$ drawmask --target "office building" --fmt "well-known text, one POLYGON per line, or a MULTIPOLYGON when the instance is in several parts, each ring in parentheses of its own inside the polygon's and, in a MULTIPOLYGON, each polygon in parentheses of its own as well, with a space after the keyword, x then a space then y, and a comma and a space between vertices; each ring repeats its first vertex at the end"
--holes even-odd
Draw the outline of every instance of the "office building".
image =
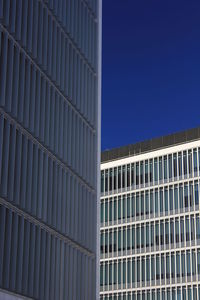
POLYGON ((99 246, 97 228, 99 180, 98 172, 100 164, 100 119, 101 51, 101 0, 0 0, 0 299, 18 299, 65 300, 69 299, 92 300, 96 299, 96 284, 99 274, 97 267, 99 263, 98 252, 99 246))
POLYGON ((119 148, 106 151, 102 153, 101 173, 101 233, 100 286, 100 300, 106 300, 194 300, 200 299, 200 224, 199 195, 200 173, 200 127, 182 132, 119 148))

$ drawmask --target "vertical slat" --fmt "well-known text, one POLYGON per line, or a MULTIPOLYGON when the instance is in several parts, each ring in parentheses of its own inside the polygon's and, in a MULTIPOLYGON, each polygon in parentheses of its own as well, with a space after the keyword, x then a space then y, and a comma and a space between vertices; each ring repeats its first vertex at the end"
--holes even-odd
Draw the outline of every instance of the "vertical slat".
POLYGON ((34 295, 34 284, 33 286, 35 270, 37 263, 36 259, 35 261, 35 257, 36 239, 36 227, 34 224, 30 224, 30 239, 29 256, 28 274, 28 293, 30 297, 33 297, 34 295))
POLYGON ((24 242, 24 218, 22 217, 19 218, 18 239, 17 256, 17 260, 16 277, 16 291, 19 293, 21 293, 22 289, 22 276, 23 268, 23 264, 24 246, 23 248, 24 242))
POLYGON ((6 83, 7 65, 8 46, 8 39, 6 34, 4 33, 2 33, 1 38, 1 47, 0 64, 0 83, 1 81, 0 88, 0 106, 4 106, 5 104, 6 83))
POLYGON ((28 141, 27 139, 23 134, 22 139, 22 152, 21 169, 21 176, 20 193, 20 205, 22 209, 24 209, 26 204, 26 195, 27 177, 27 167, 28 149, 28 141))
POLYGON ((17 250, 19 241, 18 238, 18 228, 19 218, 17 214, 13 212, 12 234, 11 247, 11 256, 10 273, 10 288, 11 290, 15 290, 16 288, 16 276, 18 275, 17 272, 17 259, 18 261, 17 250))
POLYGON ((15 125, 12 124, 11 126, 10 139, 9 155, 8 168, 8 200, 12 202, 14 201, 14 198, 12 197, 15 197, 14 192, 14 181, 15 163, 15 157, 16 139, 16 129, 15 125))
POLYGON ((3 268, 3 284, 4 288, 9 289, 10 287, 10 270, 11 252, 11 248, 12 230, 12 211, 7 209, 6 212, 6 229, 5 240, 4 249, 3 268))
POLYGON ((1 240, 0 245, 0 286, 2 286, 4 274, 3 270, 3 266, 4 258, 3 260, 4 254, 4 245, 5 241, 6 225, 6 208, 4 206, 0 205, 0 242, 1 240))
POLYGON ((8 174, 8 160, 9 156, 10 136, 10 123, 7 121, 9 120, 4 119, 4 131, 3 148, 2 165, 2 172, 0 188, 0 194, 4 197, 8 196, 7 195, 8 174))
POLYGON ((29 266, 29 261, 30 243, 30 222, 26 220, 25 219, 24 226, 24 238, 23 251, 24 255, 23 256, 22 273, 22 291, 25 296, 28 292, 28 286, 29 266))
POLYGON ((41 229, 38 225, 37 227, 36 232, 36 239, 35 256, 35 260, 36 264, 35 264, 34 281, 34 298, 37 299, 38 299, 39 295, 39 289, 40 273, 40 269, 41 257, 40 253, 41 249, 41 229))
POLYGON ((11 102, 12 102, 11 106, 11 110, 12 114, 16 119, 17 116, 17 110, 19 98, 18 99, 19 85, 19 79, 20 75, 19 72, 20 68, 19 64, 20 60, 20 52, 18 47, 14 46, 14 57, 13 70, 13 74, 12 83, 13 81, 12 95, 11 102))

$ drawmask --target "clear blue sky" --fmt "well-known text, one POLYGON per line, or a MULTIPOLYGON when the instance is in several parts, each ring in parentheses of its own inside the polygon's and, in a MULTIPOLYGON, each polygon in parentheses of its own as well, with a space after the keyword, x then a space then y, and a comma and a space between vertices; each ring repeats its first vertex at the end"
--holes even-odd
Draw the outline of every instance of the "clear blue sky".
POLYGON ((194 127, 200 126, 200 0, 103 0, 103 60, 102 101, 102 150, 120 146, 194 127))

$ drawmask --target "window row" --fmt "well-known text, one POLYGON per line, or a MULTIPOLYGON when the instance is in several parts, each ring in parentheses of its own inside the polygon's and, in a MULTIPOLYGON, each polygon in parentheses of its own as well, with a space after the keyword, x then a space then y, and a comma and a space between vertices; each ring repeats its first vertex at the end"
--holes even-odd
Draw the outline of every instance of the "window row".
MULTIPOLYGON (((25 97, 28 106, 30 101, 34 106, 35 101, 34 97, 37 97, 36 92, 40 93, 40 89, 42 89, 42 83, 40 84, 41 78, 44 85, 49 84, 54 91, 63 101, 67 98, 72 104, 76 111, 83 116, 92 127, 96 127, 96 101, 93 100, 96 99, 96 78, 87 65, 80 57, 78 53, 64 36, 58 35, 57 30, 52 22, 50 23, 48 28, 52 30, 50 38, 47 33, 43 35, 48 37, 48 43, 52 43, 47 48, 54 52, 46 56, 46 67, 41 67, 42 69, 47 75, 42 74, 40 70, 36 67, 20 48, 14 43, 12 39, 8 38, 8 34, 3 30, 0 31, 0 50, 1 48, 0 63, 1 91, 1 105, 6 105, 7 100, 11 101, 10 97, 13 99, 16 107, 19 101, 24 101, 23 97, 25 97), (13 91, 13 97, 11 97, 13 91)), ((40 61, 35 62, 40 66, 40 61)), ((41 96, 45 99, 45 94, 41 96)), ((49 20, 52 21, 51 17, 49 20)))
POLYGON ((107 261, 103 263, 101 261, 100 270, 100 285, 105 287, 109 285, 111 290, 113 285, 117 285, 114 289, 128 288, 144 286, 148 286, 168 284, 172 284, 180 282, 185 282, 196 281, 200 276, 200 249, 192 249, 192 250, 172 252, 172 253, 159 254, 155 255, 140 256, 136 258, 128 259, 120 259, 115 261, 109 262, 107 261))
POLYGON ((95 260, 82 253, 76 248, 72 247, 64 241, 25 219, 21 216, 0 205, 0 287, 11 292, 37 299, 51 300, 60 299, 79 299, 83 298, 92 300, 95 299, 95 289, 96 283, 93 270, 95 267, 95 260), (79 272, 75 272, 75 266, 78 266, 79 272))
MULTIPOLYGON (((96 184, 95 176, 96 165, 94 161, 96 137, 92 130, 82 118, 55 89, 51 84, 38 70, 22 52, 14 45, 13 41, 9 39, 5 33, 0 32, 0 41, 2 50, 0 54, 0 105, 25 128, 46 147, 57 156, 65 163, 71 167, 93 186, 96 184)), ((95 116, 94 107, 88 105, 89 109, 93 116, 95 116)), ((82 104, 86 103, 84 99, 88 99, 85 96, 81 101, 82 104)), ((93 97, 93 104, 95 102, 93 97)))
POLYGON ((55 160, 45 151, 43 151, 39 145, 31 140, 18 129, 15 124, 11 123, 0 114, 0 196, 46 223, 62 233, 72 237, 90 249, 94 249, 95 230, 96 224, 94 214, 96 202, 94 193, 75 176, 55 160))
POLYGON ((155 249, 170 249, 174 244, 174 247, 182 247, 186 245, 195 244, 195 239, 199 245, 200 243, 200 218, 199 214, 195 214, 197 215, 184 216, 173 218, 157 221, 149 222, 133 225, 124 226, 123 228, 104 230, 101 231, 100 240, 101 256, 110 254, 115 253, 115 255, 125 252, 132 254, 145 251, 148 252, 147 248, 152 247, 148 251, 155 249))
POLYGON ((112 191, 127 190, 144 187, 144 186, 155 185, 159 183, 169 182, 173 180, 181 179, 190 177, 195 176, 200 172, 200 148, 198 148, 187 150, 184 151, 167 155, 156 158, 138 162, 103 170, 101 172, 101 194, 107 194, 112 191))
POLYGON ((100 296, 100 300, 200 300, 200 286, 194 285, 192 286, 188 285, 186 286, 178 286, 173 288, 151 289, 153 290, 144 291, 146 290, 136 292, 132 292, 116 293, 102 295, 100 296))
POLYGON ((199 183, 196 179, 194 182, 192 181, 174 185, 167 186, 163 188, 158 188, 135 193, 127 194, 122 196, 106 198, 107 199, 101 199, 101 224, 105 226, 108 224, 114 224, 122 222, 126 222, 137 219, 142 219, 153 218, 157 216, 170 215, 174 210, 174 213, 186 211, 191 210, 195 208, 195 206, 199 207, 199 183))
POLYGON ((56 50, 57 45, 53 46, 57 43, 55 33, 61 36, 65 36, 60 26, 62 26, 63 30, 68 33, 70 37, 81 51, 88 62, 95 68, 96 54, 97 48, 96 39, 97 27, 94 18, 82 0, 73 0, 45 1, 48 2, 49 11, 43 1, 35 0, 23 1, 1 0, 0 18, 2 19, 2 22, 14 36, 22 45, 25 50, 30 53, 32 57, 37 59, 41 65, 45 65, 47 56, 55 56, 55 60, 59 61, 59 57, 60 53, 56 50), (57 22, 52 18, 50 11, 52 11, 56 18, 57 22), (48 40, 53 38, 56 43, 51 43, 53 42, 48 40), (56 30, 53 32, 52 26, 56 30))

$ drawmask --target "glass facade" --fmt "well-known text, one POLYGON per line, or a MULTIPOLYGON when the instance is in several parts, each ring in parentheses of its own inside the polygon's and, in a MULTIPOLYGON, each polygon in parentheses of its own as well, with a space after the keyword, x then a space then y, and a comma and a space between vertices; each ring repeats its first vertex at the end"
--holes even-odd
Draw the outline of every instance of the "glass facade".
POLYGON ((100 299, 141 300, 200 299, 200 213, 199 209, 200 169, 200 141, 169 147, 168 148, 113 161, 101 163, 101 234, 100 251, 101 255, 100 266, 100 299))
POLYGON ((99 209, 100 125, 101 58, 101 0, 0 0, 0 299, 22 299, 49 300, 83 299, 92 300, 96 299, 98 284, 99 243, 97 238, 99 209))

